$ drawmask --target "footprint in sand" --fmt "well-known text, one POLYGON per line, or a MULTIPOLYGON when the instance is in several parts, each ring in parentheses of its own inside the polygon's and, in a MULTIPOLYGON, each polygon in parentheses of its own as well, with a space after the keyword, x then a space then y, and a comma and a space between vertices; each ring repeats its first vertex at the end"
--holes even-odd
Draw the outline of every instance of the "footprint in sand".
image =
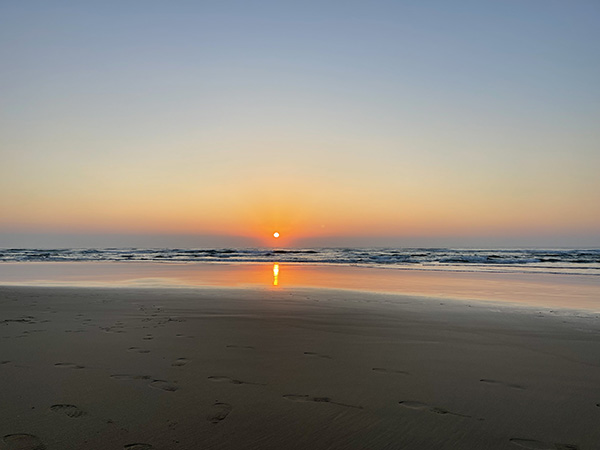
POLYGON ((164 380, 153 380, 153 381, 149 383, 149 386, 153 388, 158 389, 169 392, 173 392, 178 391, 179 387, 172 383, 168 381, 164 380))
MULTIPOLYGON (((445 409, 426 404, 421 402, 415 401, 400 401, 399 404, 404 407, 409 409, 420 410, 427 410, 434 413, 442 415, 449 415, 467 418, 471 418, 472 416, 462 414, 454 412, 449 411, 445 409)), ((482 418, 478 420, 483 420, 482 418)))
POLYGON ((389 369, 385 368, 372 368, 373 371, 381 373, 389 373, 396 374, 409 375, 409 372, 404 371, 400 370, 389 369))
POLYGON ((518 389, 522 390, 526 388, 522 386, 517 384, 503 382, 501 381, 490 379, 480 379, 480 383, 481 382, 488 384, 509 387, 514 389, 518 389))
POLYGON ((309 356, 321 358, 326 359, 332 359, 330 356, 314 352, 304 352, 304 355, 309 356))
POLYGON ((265 384, 252 382, 243 381, 231 378, 232 377, 222 376, 210 376, 207 378, 211 381, 216 382, 225 382, 233 384, 242 385, 240 384, 256 385, 265 386, 265 384))
POLYGON ((186 365, 189 361, 189 359, 185 358, 182 357, 175 360, 171 365, 177 367, 181 367, 186 365))
POLYGON ((102 330, 108 333, 125 333, 125 329, 124 331, 121 326, 111 326, 107 327, 98 327, 102 330))
POLYGON ((340 406, 359 409, 363 409, 363 406, 352 405, 334 401, 328 397, 312 397, 308 395, 296 394, 290 394, 282 396, 286 399, 295 402, 309 402, 324 403, 328 403, 340 406))
POLYGON ((291 401, 302 402, 312 401, 311 397, 307 395, 299 394, 289 394, 287 395, 283 395, 284 398, 291 401))
POLYGON ((153 335, 149 334, 148 334, 142 339, 145 340, 152 340, 154 339, 153 335))
POLYGON ((207 420, 214 424, 216 424, 220 422, 226 418, 232 410, 232 406, 230 404, 226 403, 219 402, 215 402, 212 406, 209 414, 207 420))
POLYGON ((34 316, 23 316, 23 317, 15 319, 6 319, 1 321, 0 323, 18 323, 33 324, 37 323, 34 316))
POLYGON ((139 353, 144 354, 150 353, 150 350, 143 349, 138 347, 132 347, 128 348, 128 351, 135 352, 139 353))
POLYGON ((528 449, 537 450, 577 450, 580 448, 576 445, 570 444, 550 443, 530 439, 512 438, 508 440, 514 444, 520 447, 528 449))
POLYGON ((140 375, 120 374, 114 374, 109 376, 112 378, 118 380, 124 380, 128 381, 135 380, 148 380, 153 378, 147 375, 140 375))
POLYGON ((131 444, 127 444, 123 447, 124 449, 133 450, 150 450, 154 448, 152 445, 144 443, 133 443, 131 444))
POLYGON ((71 418, 78 418, 86 415, 87 413, 78 408, 77 406, 68 404, 57 404, 51 406, 50 409, 52 411, 63 414, 71 418))
POLYGON ((29 434, 10 434, 4 436, 3 441, 5 445, 4 448, 7 450, 45 450, 46 447, 42 441, 36 436, 29 434))
POLYGON ((56 366, 54 367, 73 369, 83 369, 86 367, 85 366, 72 363, 68 362, 59 362, 54 364, 56 366))

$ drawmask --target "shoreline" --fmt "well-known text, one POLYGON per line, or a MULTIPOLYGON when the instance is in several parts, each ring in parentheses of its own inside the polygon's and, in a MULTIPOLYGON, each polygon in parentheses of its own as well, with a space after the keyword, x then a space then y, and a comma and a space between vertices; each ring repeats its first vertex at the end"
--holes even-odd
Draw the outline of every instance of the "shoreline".
POLYGON ((0 296, 7 290, 17 292, 39 291, 42 296, 47 290, 50 294, 62 291, 76 293, 80 290, 83 294, 95 292, 109 293, 124 293, 137 294, 142 293, 157 294, 164 296, 181 294, 186 297, 195 296, 203 297, 213 295, 220 296, 225 294, 249 296, 255 299, 262 296, 269 298, 277 295, 286 296, 297 296, 309 298, 311 294, 328 298, 357 298, 366 297, 375 299, 383 304, 402 304, 411 303, 422 305, 426 308, 438 305, 454 305, 458 307, 477 308, 487 311, 501 311, 507 313, 539 315, 547 314, 594 318, 600 319, 600 309, 575 308, 567 306, 556 306, 532 303, 491 299, 471 298, 465 298, 382 291, 372 291, 347 288, 306 286, 292 287, 279 290, 253 285, 227 286, 217 286, 205 285, 197 286, 175 285, 139 285, 133 284, 109 285, 105 283, 76 285, 68 283, 62 284, 0 284, 0 296))

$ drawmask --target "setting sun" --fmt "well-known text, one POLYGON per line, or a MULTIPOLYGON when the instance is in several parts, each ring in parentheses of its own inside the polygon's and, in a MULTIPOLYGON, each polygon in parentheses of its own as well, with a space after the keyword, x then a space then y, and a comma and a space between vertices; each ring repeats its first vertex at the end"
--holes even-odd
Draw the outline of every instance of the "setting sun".
POLYGON ((274 238, 278 238, 280 236, 279 232, 274 232, 273 235, 274 238))

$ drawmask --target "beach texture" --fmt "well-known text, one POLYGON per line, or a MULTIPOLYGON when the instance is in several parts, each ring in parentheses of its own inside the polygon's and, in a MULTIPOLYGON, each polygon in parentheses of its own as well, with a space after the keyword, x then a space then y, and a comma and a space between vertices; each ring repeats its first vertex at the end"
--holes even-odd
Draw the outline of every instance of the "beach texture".
POLYGON ((66 449, 463 449, 599 449, 600 445, 600 323, 597 313, 565 310, 322 289, 132 289, 0 286, 0 450, 66 449))

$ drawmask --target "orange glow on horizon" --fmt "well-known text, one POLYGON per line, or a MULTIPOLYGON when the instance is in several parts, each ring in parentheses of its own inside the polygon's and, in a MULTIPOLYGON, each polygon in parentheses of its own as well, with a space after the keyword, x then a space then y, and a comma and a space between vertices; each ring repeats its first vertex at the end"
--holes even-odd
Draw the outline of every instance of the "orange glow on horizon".
MULTIPOLYGON (((0 225, 5 231, 41 233, 163 235, 230 236, 248 242, 247 246, 286 247, 314 239, 325 243, 330 239, 337 244, 345 237, 392 237, 405 238, 497 236, 509 237, 548 234, 591 234, 595 232, 600 216, 596 208, 583 209, 568 195, 552 196, 552 202, 539 195, 514 198, 501 192, 471 191, 458 185, 451 194, 463 198, 460 202, 449 197, 445 190, 434 186, 423 190, 413 196, 391 196, 376 185, 370 191, 358 191, 352 186, 337 190, 325 180, 305 185, 301 179, 277 179, 279 190, 273 195, 270 183, 254 187, 235 184, 207 199, 198 197, 198 208, 189 208, 190 202, 195 199, 184 193, 182 186, 174 185, 160 191, 153 185, 143 192, 118 185, 109 187, 100 193, 84 189, 68 189, 69 196, 61 201, 60 193, 41 189, 29 197, 24 195, 8 203, 0 225), (242 190, 244 195, 236 196, 237 189, 242 190)), ((402 192, 400 185, 393 192, 402 192)))

